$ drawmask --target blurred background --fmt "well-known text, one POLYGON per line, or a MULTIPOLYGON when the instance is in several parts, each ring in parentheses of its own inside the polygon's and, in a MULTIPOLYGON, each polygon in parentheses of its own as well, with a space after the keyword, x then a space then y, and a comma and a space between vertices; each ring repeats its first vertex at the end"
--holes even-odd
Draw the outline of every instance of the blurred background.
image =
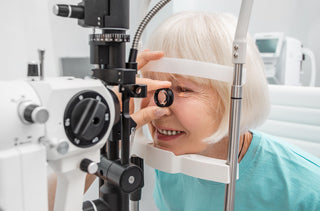
MULTIPOLYGON (((80 77, 86 74, 90 75, 88 35, 92 33, 91 29, 78 27, 76 19, 67 19, 54 16, 52 12, 52 6, 57 3, 74 4, 80 3, 75 0, 62 1, 56 0, 13 0, 3 2, 0 8, 0 25, 1 29, 0 42, 1 80, 15 79, 24 77, 26 73, 27 62, 38 61, 37 49, 42 48, 46 49, 45 60, 45 72, 47 76, 70 75, 80 77)), ((285 0, 279 1, 275 0, 261 1, 254 1, 252 16, 249 31, 253 37, 257 33, 268 35, 277 32, 283 33, 281 43, 283 49, 287 37, 294 38, 297 42, 314 53, 314 64, 320 64, 320 43, 318 39, 320 35, 320 16, 318 12, 320 2, 315 0, 300 1, 296 0, 285 0)), ((142 45, 154 28, 164 19, 177 12, 188 10, 199 11, 228 12, 237 16, 239 12, 241 1, 237 0, 175 0, 168 4, 152 21, 147 28, 142 40, 142 45)), ((153 0, 131 0, 130 28, 127 32, 133 36, 135 31, 142 18, 151 7, 159 1, 153 0)), ((300 60, 299 72, 299 85, 309 86, 313 64, 311 58, 306 55, 303 61, 298 55, 300 60)), ((315 73, 314 86, 320 86, 320 74, 315 73)), ((279 59, 286 50, 282 49, 279 59)), ((316 73, 320 72, 319 68, 315 68, 316 73)), ((297 48, 294 53, 299 54, 297 48)), ((282 71, 286 70, 285 66, 282 71)))

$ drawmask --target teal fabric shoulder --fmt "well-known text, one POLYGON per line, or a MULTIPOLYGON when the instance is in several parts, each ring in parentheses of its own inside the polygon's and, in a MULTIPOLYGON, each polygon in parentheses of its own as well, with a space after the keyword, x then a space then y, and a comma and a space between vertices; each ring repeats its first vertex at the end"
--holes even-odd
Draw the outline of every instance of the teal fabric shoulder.
MULTIPOLYGON (((236 185, 235 206, 235 211, 262 210, 296 211, 305 210, 311 211, 315 210, 320 211, 320 159, 306 153, 301 150, 265 134, 253 130, 253 139, 247 152, 239 165, 239 178, 236 185)), ((224 202, 224 198, 225 184, 208 181, 181 174, 170 174, 156 170, 156 176, 154 192, 154 197, 156 204, 160 211, 192 211, 223 210, 224 202)))

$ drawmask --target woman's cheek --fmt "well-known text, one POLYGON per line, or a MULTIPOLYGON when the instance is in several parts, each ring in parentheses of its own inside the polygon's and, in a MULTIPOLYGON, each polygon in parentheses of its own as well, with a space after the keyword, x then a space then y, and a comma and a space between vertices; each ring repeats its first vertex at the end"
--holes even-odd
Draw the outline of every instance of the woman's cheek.
POLYGON ((205 112, 204 113, 204 108, 197 100, 193 99, 189 99, 185 98, 186 99, 179 99, 175 100, 173 106, 172 105, 172 110, 175 114, 181 124, 187 129, 193 128, 197 126, 201 120, 203 120, 205 112))

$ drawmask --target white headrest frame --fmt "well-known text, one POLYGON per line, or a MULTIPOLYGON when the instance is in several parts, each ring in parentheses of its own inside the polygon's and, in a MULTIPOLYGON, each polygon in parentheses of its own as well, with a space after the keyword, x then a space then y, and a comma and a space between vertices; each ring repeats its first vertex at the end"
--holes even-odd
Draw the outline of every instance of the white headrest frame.
MULTIPOLYGON (((234 68, 230 66, 221 65, 217 64, 192 60, 173 58, 165 57, 158 60, 154 60, 149 62, 140 70, 141 72, 146 71, 169 73, 184 75, 192 76, 211 79, 221 81, 232 83, 233 81, 234 68)), ((243 84, 245 83, 246 73, 245 68, 242 75, 243 77, 243 84)))

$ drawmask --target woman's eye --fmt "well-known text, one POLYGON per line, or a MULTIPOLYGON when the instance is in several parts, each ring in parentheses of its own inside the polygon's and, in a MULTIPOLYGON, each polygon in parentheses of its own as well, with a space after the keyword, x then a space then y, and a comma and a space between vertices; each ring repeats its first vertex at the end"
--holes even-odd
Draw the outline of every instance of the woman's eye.
POLYGON ((180 92, 190 92, 193 91, 187 88, 181 87, 177 87, 177 91, 180 92))

